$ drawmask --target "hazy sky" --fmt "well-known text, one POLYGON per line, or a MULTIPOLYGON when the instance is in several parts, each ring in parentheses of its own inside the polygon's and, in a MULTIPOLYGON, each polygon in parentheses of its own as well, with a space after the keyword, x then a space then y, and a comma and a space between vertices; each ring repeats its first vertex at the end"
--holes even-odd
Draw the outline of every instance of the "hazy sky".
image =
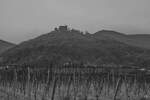
POLYGON ((85 31, 87 30, 92 33, 102 29, 107 29, 114 30, 130 34, 139 34, 139 33, 143 34, 150 33, 150 0, 0 0, 0 38, 6 40, 16 43, 38 36, 38 35, 46 33, 50 31, 55 27, 59 25, 63 25, 67 24, 71 27, 85 31))

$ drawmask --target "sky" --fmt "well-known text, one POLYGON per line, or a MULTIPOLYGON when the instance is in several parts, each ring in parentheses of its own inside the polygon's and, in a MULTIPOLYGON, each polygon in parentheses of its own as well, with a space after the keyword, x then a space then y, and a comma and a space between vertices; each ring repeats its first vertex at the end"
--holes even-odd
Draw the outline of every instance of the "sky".
POLYGON ((92 33, 103 29, 119 31, 120 32, 128 34, 150 34, 150 0, 0 0, 0 39, 6 40, 15 43, 19 43, 26 40, 31 39, 45 33, 52 31, 54 27, 58 27, 60 25, 67 25, 72 28, 78 29, 84 31, 88 31, 92 33))

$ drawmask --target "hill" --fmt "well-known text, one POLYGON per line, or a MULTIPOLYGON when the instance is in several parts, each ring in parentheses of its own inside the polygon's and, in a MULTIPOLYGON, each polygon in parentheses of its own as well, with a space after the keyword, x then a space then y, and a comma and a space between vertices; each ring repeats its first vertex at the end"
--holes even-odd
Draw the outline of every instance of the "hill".
POLYGON ((1 54, 7 50, 15 46, 16 45, 2 40, 0 40, 0 54, 1 54))
MULTIPOLYGON (((24 42, 9 50, 1 55, 1 64, 25 64, 40 65, 44 66, 45 65, 55 64, 56 65, 61 65, 67 62, 80 63, 89 64, 89 65, 110 64, 115 64, 132 65, 136 65, 141 66, 148 67, 149 62, 150 58, 150 50, 137 47, 129 45, 123 42, 121 42, 116 39, 111 38, 109 34, 109 36, 102 36, 104 37, 97 35, 100 33, 90 34, 92 35, 87 34, 83 34, 82 32, 75 30, 55 29, 55 31, 42 35, 34 39, 27 41, 24 42)), ((123 35, 118 33, 116 36, 118 36, 123 35)))
POLYGON ((150 49, 150 35, 146 34, 140 34, 130 35, 126 35, 122 33, 117 32, 113 31, 104 30, 97 32, 93 35, 96 37, 100 39, 104 38, 107 39, 105 38, 110 39, 114 39, 114 40, 122 42, 132 46, 135 46, 143 48, 150 49))

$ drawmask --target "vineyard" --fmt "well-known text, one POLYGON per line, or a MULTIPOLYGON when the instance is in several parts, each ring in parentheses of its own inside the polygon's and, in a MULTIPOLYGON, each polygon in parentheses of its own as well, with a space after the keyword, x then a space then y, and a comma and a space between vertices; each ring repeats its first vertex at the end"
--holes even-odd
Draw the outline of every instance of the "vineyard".
POLYGON ((146 100, 150 98, 150 73, 148 69, 144 69, 129 67, 107 67, 102 66, 94 67, 90 66, 86 67, 82 66, 77 66, 49 67, 44 67, 36 68, 28 66, 23 67, 19 66, 15 67, 10 67, 6 66, 8 67, 0 67, 0 100, 146 100))

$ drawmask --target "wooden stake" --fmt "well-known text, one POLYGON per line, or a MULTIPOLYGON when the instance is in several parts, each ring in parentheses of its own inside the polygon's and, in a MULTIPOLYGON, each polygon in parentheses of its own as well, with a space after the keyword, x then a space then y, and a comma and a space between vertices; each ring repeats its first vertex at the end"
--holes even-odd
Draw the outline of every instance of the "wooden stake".
POLYGON ((49 80, 50 76, 50 70, 48 68, 48 73, 47 77, 46 84, 44 88, 44 92, 42 98, 42 100, 45 100, 45 97, 49 89, 50 83, 50 78, 49 80))
POLYGON ((122 78, 118 78, 120 79, 118 80, 115 92, 115 94, 113 98, 113 100, 116 100, 117 92, 118 94, 119 87, 121 83, 122 78))
POLYGON ((71 80, 72 77, 70 75, 69 80, 67 90, 67 97, 69 94, 69 92, 72 79, 71 80))
POLYGON ((30 78, 30 68, 28 66, 28 84, 27 82, 28 90, 28 96, 30 100, 31 100, 31 91, 30 80, 31 76, 30 78))
POLYGON ((54 100, 55 92, 56 85, 57 81, 57 76, 55 79, 54 77, 54 82, 52 92, 51 100, 54 100))

